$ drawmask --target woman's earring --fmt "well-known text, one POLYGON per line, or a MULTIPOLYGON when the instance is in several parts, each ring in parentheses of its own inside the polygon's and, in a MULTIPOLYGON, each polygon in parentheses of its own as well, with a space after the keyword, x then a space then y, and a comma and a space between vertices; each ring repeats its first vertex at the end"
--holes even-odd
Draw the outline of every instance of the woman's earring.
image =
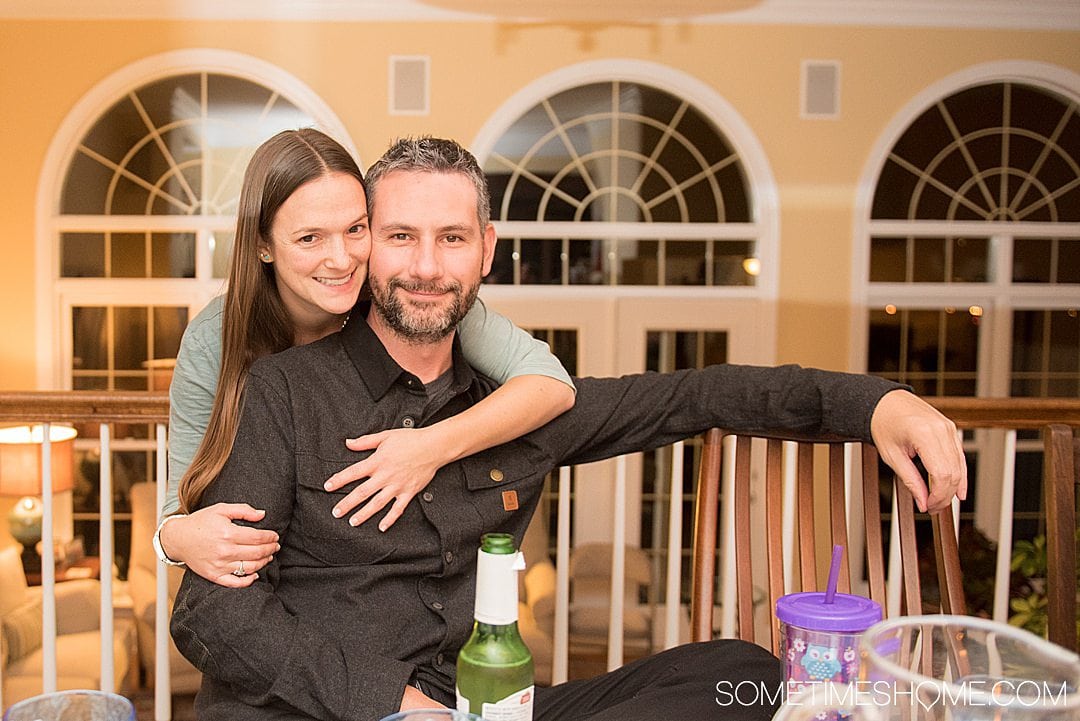
POLYGON ((269 253, 264 251, 259 254, 260 259, 265 263, 271 262, 271 257, 269 253))

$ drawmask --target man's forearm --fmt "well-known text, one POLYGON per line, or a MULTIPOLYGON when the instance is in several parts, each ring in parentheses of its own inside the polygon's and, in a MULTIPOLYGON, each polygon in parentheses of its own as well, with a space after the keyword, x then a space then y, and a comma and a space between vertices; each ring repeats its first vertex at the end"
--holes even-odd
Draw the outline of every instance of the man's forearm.
POLYGON ((575 408, 532 436, 540 446, 553 451, 559 464, 576 464, 657 447, 697 434, 714 426, 742 433, 785 431, 797 436, 831 435, 871 440, 870 423, 875 406, 884 394, 904 386, 872 376, 828 372, 788 365, 775 368, 718 364, 704 369, 665 374, 648 373, 616 379, 577 378, 578 396, 575 408))

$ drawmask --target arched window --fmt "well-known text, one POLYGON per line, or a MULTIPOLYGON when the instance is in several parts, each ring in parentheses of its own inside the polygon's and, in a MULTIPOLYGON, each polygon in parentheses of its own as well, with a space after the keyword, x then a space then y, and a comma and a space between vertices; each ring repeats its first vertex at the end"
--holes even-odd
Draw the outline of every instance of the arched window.
MULTIPOLYGON (((922 395, 1080 397, 1080 77, 1046 66, 1027 63, 1004 63, 974 68, 947 80, 912 105, 876 162, 872 197, 863 205, 867 212, 861 257, 867 311, 865 360, 868 371, 911 384, 922 395)), ((1013 538, 1030 538, 1038 533, 1041 515, 1040 446, 1033 434, 1018 434, 1014 498, 1001 497, 1003 438, 994 432, 969 433, 965 444, 977 491, 960 508, 982 532, 994 539, 1002 509, 1014 509, 1013 538)))
POLYGON ((892 148, 877 180, 873 198, 870 245, 870 335, 867 369, 913 384, 922 393, 936 395, 1080 396, 1080 227, 1080 114, 1076 100, 1021 82, 988 82, 969 87, 938 100, 914 120, 892 148), (993 319, 991 351, 1012 360, 996 378, 980 361, 980 339, 993 319))
MULTIPOLYGON (((239 191, 248 158, 260 143, 282 129, 317 125, 350 146, 341 126, 316 96, 290 76, 258 60, 230 52, 201 50, 165 54, 143 60, 105 79, 74 108, 54 138, 46 162, 39 194, 39 252, 50 275, 39 284, 42 384, 85 390, 165 390, 185 326, 210 298, 222 291, 232 245, 239 191)), ((127 489, 135 482, 154 479, 154 451, 147 426, 117 427, 111 456, 118 528, 115 560, 123 575, 127 562, 127 489)), ((98 519, 96 426, 80 430, 76 464, 80 477, 72 498, 73 529, 95 553, 98 519)))
POLYGON ((61 278, 116 279, 110 289, 119 298, 109 304, 71 304, 72 347, 71 380, 73 389, 151 389, 162 362, 175 357, 191 308, 187 305, 164 303, 146 306, 146 288, 127 287, 125 279, 222 279, 225 275, 231 247, 237 199, 247 161, 257 142, 282 129, 313 124, 313 119, 274 91, 247 80, 216 73, 200 72, 167 77, 130 90, 103 113, 79 142, 67 168, 60 195, 59 240, 61 278))
POLYGON ((753 203, 742 160, 714 123, 689 101, 656 87, 629 80, 579 85, 547 97, 520 116, 497 141, 484 166, 492 186, 494 219, 513 223, 513 237, 503 236, 490 282, 518 284, 698 286, 754 286, 758 268, 755 245, 756 228, 751 227, 753 203))

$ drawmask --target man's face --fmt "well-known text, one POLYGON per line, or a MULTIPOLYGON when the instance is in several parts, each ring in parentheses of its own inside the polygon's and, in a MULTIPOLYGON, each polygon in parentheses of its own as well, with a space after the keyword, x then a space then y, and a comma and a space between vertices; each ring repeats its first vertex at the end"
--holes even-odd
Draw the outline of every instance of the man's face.
POLYGON ((477 216, 477 195, 473 183, 463 174, 405 171, 395 171, 381 179, 377 188, 372 217, 372 248, 368 275, 374 308, 384 322, 402 339, 416 344, 440 341, 452 332, 474 302, 483 276, 490 270, 495 244, 494 227, 480 228, 477 216))

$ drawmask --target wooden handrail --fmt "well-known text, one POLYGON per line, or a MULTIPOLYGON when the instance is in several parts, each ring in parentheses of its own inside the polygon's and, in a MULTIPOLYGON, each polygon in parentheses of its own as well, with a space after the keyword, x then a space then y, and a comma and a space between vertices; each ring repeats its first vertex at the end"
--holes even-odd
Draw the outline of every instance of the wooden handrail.
MULTIPOLYGON (((145 422, 166 422, 168 418, 168 392, 161 391, 0 391, 0 423, 17 422, 81 422, 92 421, 145 422)), ((1080 399, 940 397, 926 399, 962 428, 999 428, 1038 429, 1051 424, 1080 426, 1080 399)))
POLYGON ((986 398, 964 397, 934 397, 925 399, 962 428, 1039 429, 1047 425, 1058 424, 1080 426, 1080 399, 1066 398, 986 398))
POLYGON ((169 420, 169 394, 164 391, 2 391, 0 395, 0 423, 66 422, 71 423, 98 422, 163 423, 169 420))

